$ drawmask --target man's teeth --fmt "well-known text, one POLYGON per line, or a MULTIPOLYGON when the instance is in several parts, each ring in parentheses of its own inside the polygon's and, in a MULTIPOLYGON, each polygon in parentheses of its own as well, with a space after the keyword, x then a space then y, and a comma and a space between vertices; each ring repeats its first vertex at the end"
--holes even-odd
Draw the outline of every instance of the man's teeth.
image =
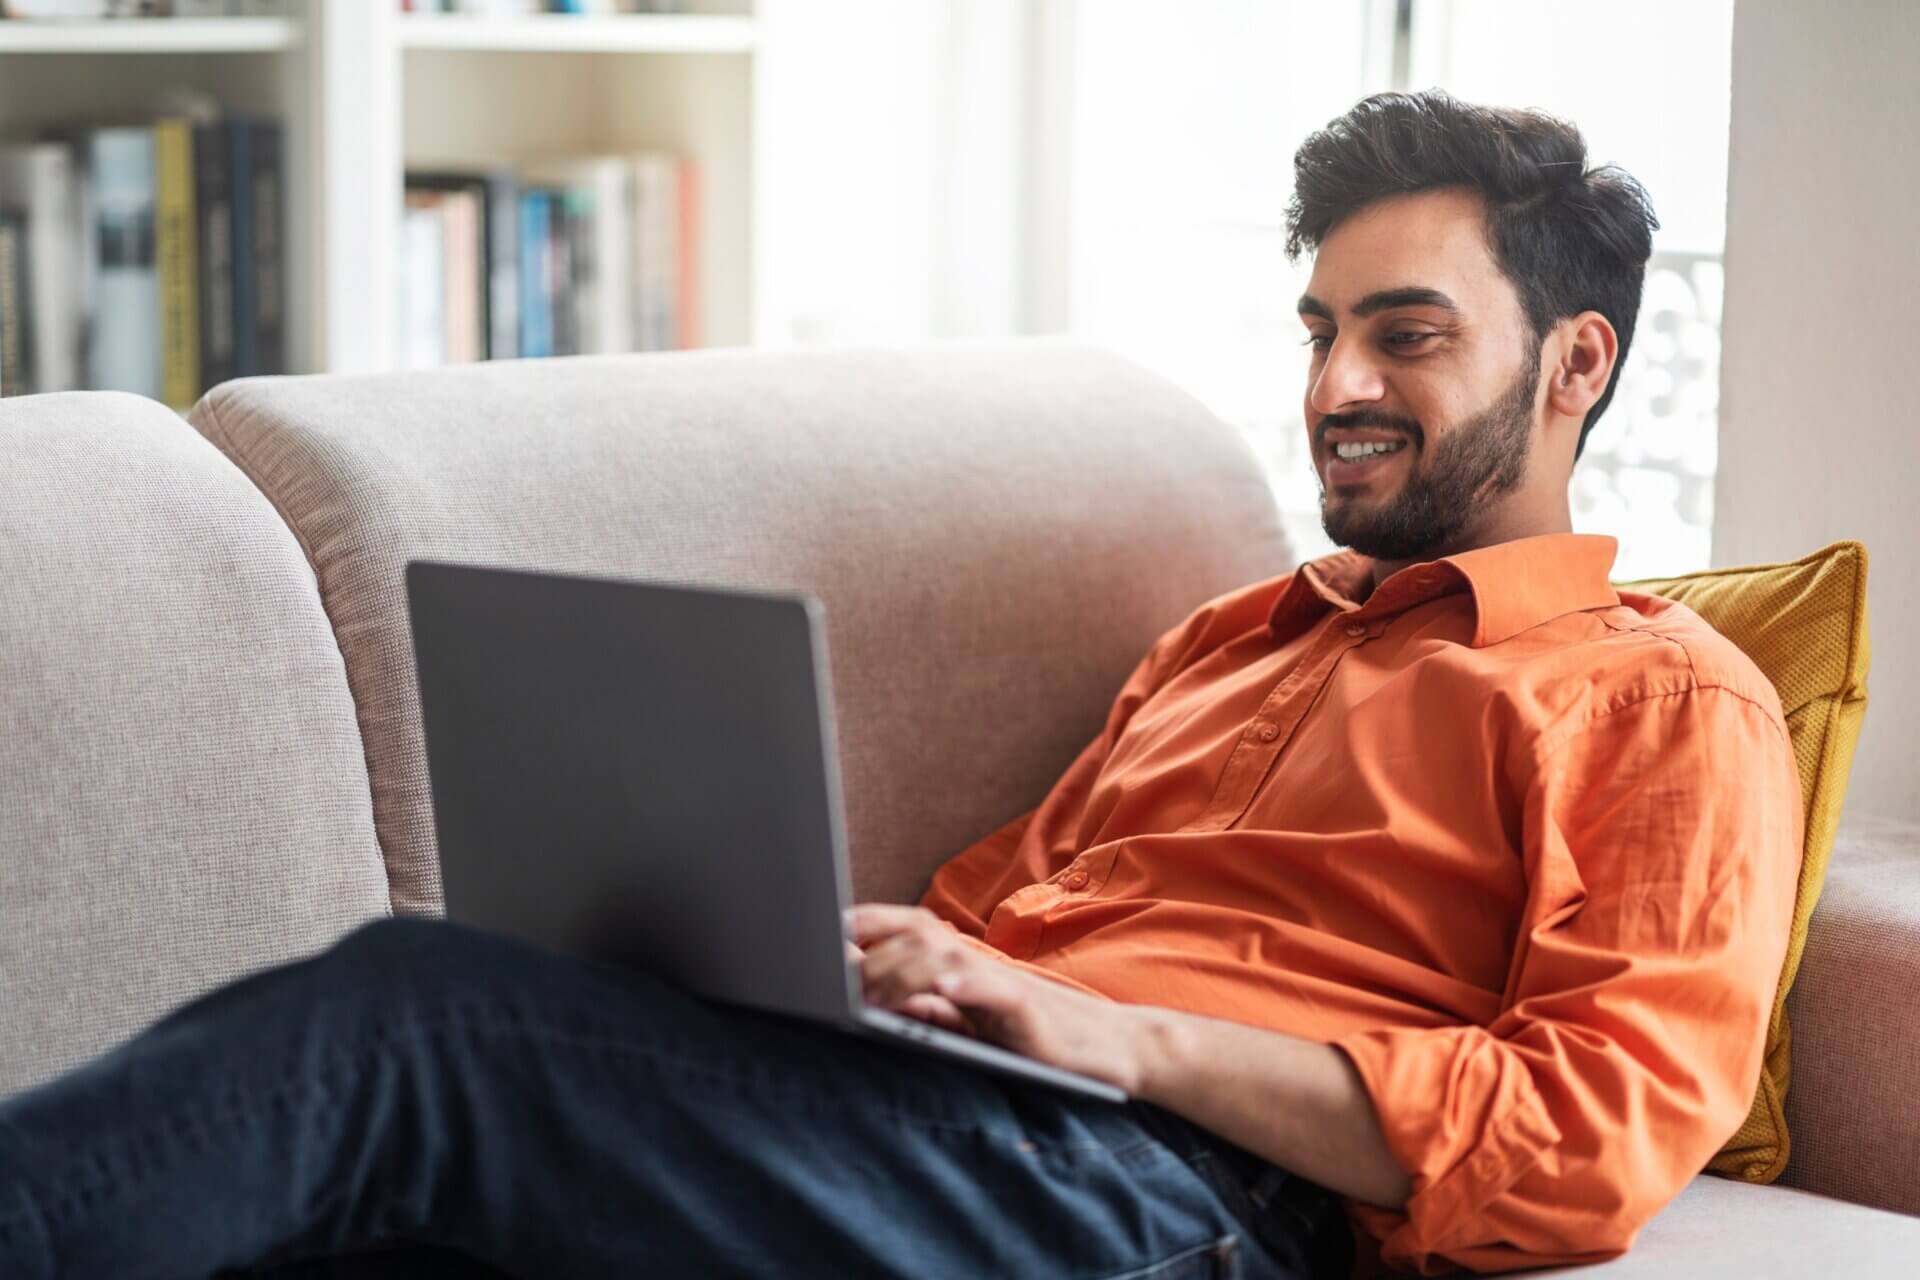
POLYGON ((1375 454, 1382 454, 1394 452, 1404 447, 1405 441, 1390 442, 1342 442, 1335 446, 1337 456, 1344 460, 1352 461, 1360 460, 1375 454))

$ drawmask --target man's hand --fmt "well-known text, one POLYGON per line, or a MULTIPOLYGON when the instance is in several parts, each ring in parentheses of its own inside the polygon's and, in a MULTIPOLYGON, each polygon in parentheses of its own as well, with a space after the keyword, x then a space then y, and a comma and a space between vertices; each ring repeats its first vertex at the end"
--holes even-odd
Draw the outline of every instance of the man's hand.
POLYGON ((1167 1009, 1109 1002, 1034 975, 975 946, 938 918, 922 908, 865 903, 849 911, 850 957, 859 961, 867 1003, 973 1035, 1049 1064, 1113 1083, 1136 1098, 1165 1108, 1323 1186, 1373 1204, 1396 1208, 1406 1204, 1411 1180, 1387 1147, 1374 1107, 1354 1066, 1339 1049, 1284 1034, 1167 1009))
POLYGON ((974 1036, 1048 1064, 1110 1082, 1132 1093, 1138 1086, 1141 1042, 1145 1029, 1141 1009, 1091 997, 996 959, 971 944, 925 908, 864 903, 849 911, 848 924, 858 951, 866 1003, 974 1036))

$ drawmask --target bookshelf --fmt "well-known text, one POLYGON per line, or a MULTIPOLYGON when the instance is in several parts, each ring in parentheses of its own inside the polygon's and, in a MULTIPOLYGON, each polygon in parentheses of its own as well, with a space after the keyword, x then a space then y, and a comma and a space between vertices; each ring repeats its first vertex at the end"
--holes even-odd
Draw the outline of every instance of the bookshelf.
POLYGON ((643 53, 752 53, 756 35, 753 19, 743 15, 703 14, 663 14, 590 17, 555 15, 491 19, 444 15, 406 15, 398 20, 398 40, 407 49, 484 50, 620 54, 643 53))
POLYGON ((397 367, 404 175, 410 166, 454 164, 491 168, 565 155, 667 148, 688 156, 700 172, 699 293, 703 345, 737 345, 753 340, 754 132, 758 31, 751 0, 694 0, 687 13, 503 18, 401 14, 396 0, 285 0, 284 16, 0 23, 0 136, 20 140, 48 127, 150 118, 180 89, 210 98, 231 112, 279 116, 285 124, 288 363, 293 372, 378 370, 397 367))
POLYGON ((93 54, 116 53, 179 54, 238 52, 277 52, 294 48, 302 40, 302 26, 292 18, 244 17, 220 19, 130 19, 93 21, 0 22, 0 53, 54 53, 93 54))

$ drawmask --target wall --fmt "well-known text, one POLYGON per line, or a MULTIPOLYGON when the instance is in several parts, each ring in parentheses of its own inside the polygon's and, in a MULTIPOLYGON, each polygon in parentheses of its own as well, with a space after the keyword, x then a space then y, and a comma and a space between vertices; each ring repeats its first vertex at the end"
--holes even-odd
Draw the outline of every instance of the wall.
POLYGON ((1717 565, 1793 558, 1837 538, 1860 538, 1869 551, 1869 600, 1874 652, 1868 710, 1846 809, 1920 819, 1920 400, 1913 392, 1920 363, 1920 5, 1908 0, 1832 0, 1811 4, 1739 2, 1734 27, 1721 419, 1713 555, 1717 565))

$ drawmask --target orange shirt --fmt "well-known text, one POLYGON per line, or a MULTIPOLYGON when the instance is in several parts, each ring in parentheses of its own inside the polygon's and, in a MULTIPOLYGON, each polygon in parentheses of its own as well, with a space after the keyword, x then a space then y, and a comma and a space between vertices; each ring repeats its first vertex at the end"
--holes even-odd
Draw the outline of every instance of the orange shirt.
POLYGON ((923 904, 1001 953, 1114 999, 1192 1011, 1337 1045, 1354 1062, 1413 1190, 1404 1212, 1352 1206, 1392 1266, 1503 1269, 1612 1256, 1697 1172, 1747 1115, 1785 947, 1800 850, 1800 786, 1776 692, 1750 661, 1682 605, 1610 587, 1613 539, 1564 534, 1525 539, 1403 569, 1371 591, 1371 561, 1345 552, 1211 601, 1160 640, 1124 685, 1105 726, 1038 807, 944 865, 923 904))

